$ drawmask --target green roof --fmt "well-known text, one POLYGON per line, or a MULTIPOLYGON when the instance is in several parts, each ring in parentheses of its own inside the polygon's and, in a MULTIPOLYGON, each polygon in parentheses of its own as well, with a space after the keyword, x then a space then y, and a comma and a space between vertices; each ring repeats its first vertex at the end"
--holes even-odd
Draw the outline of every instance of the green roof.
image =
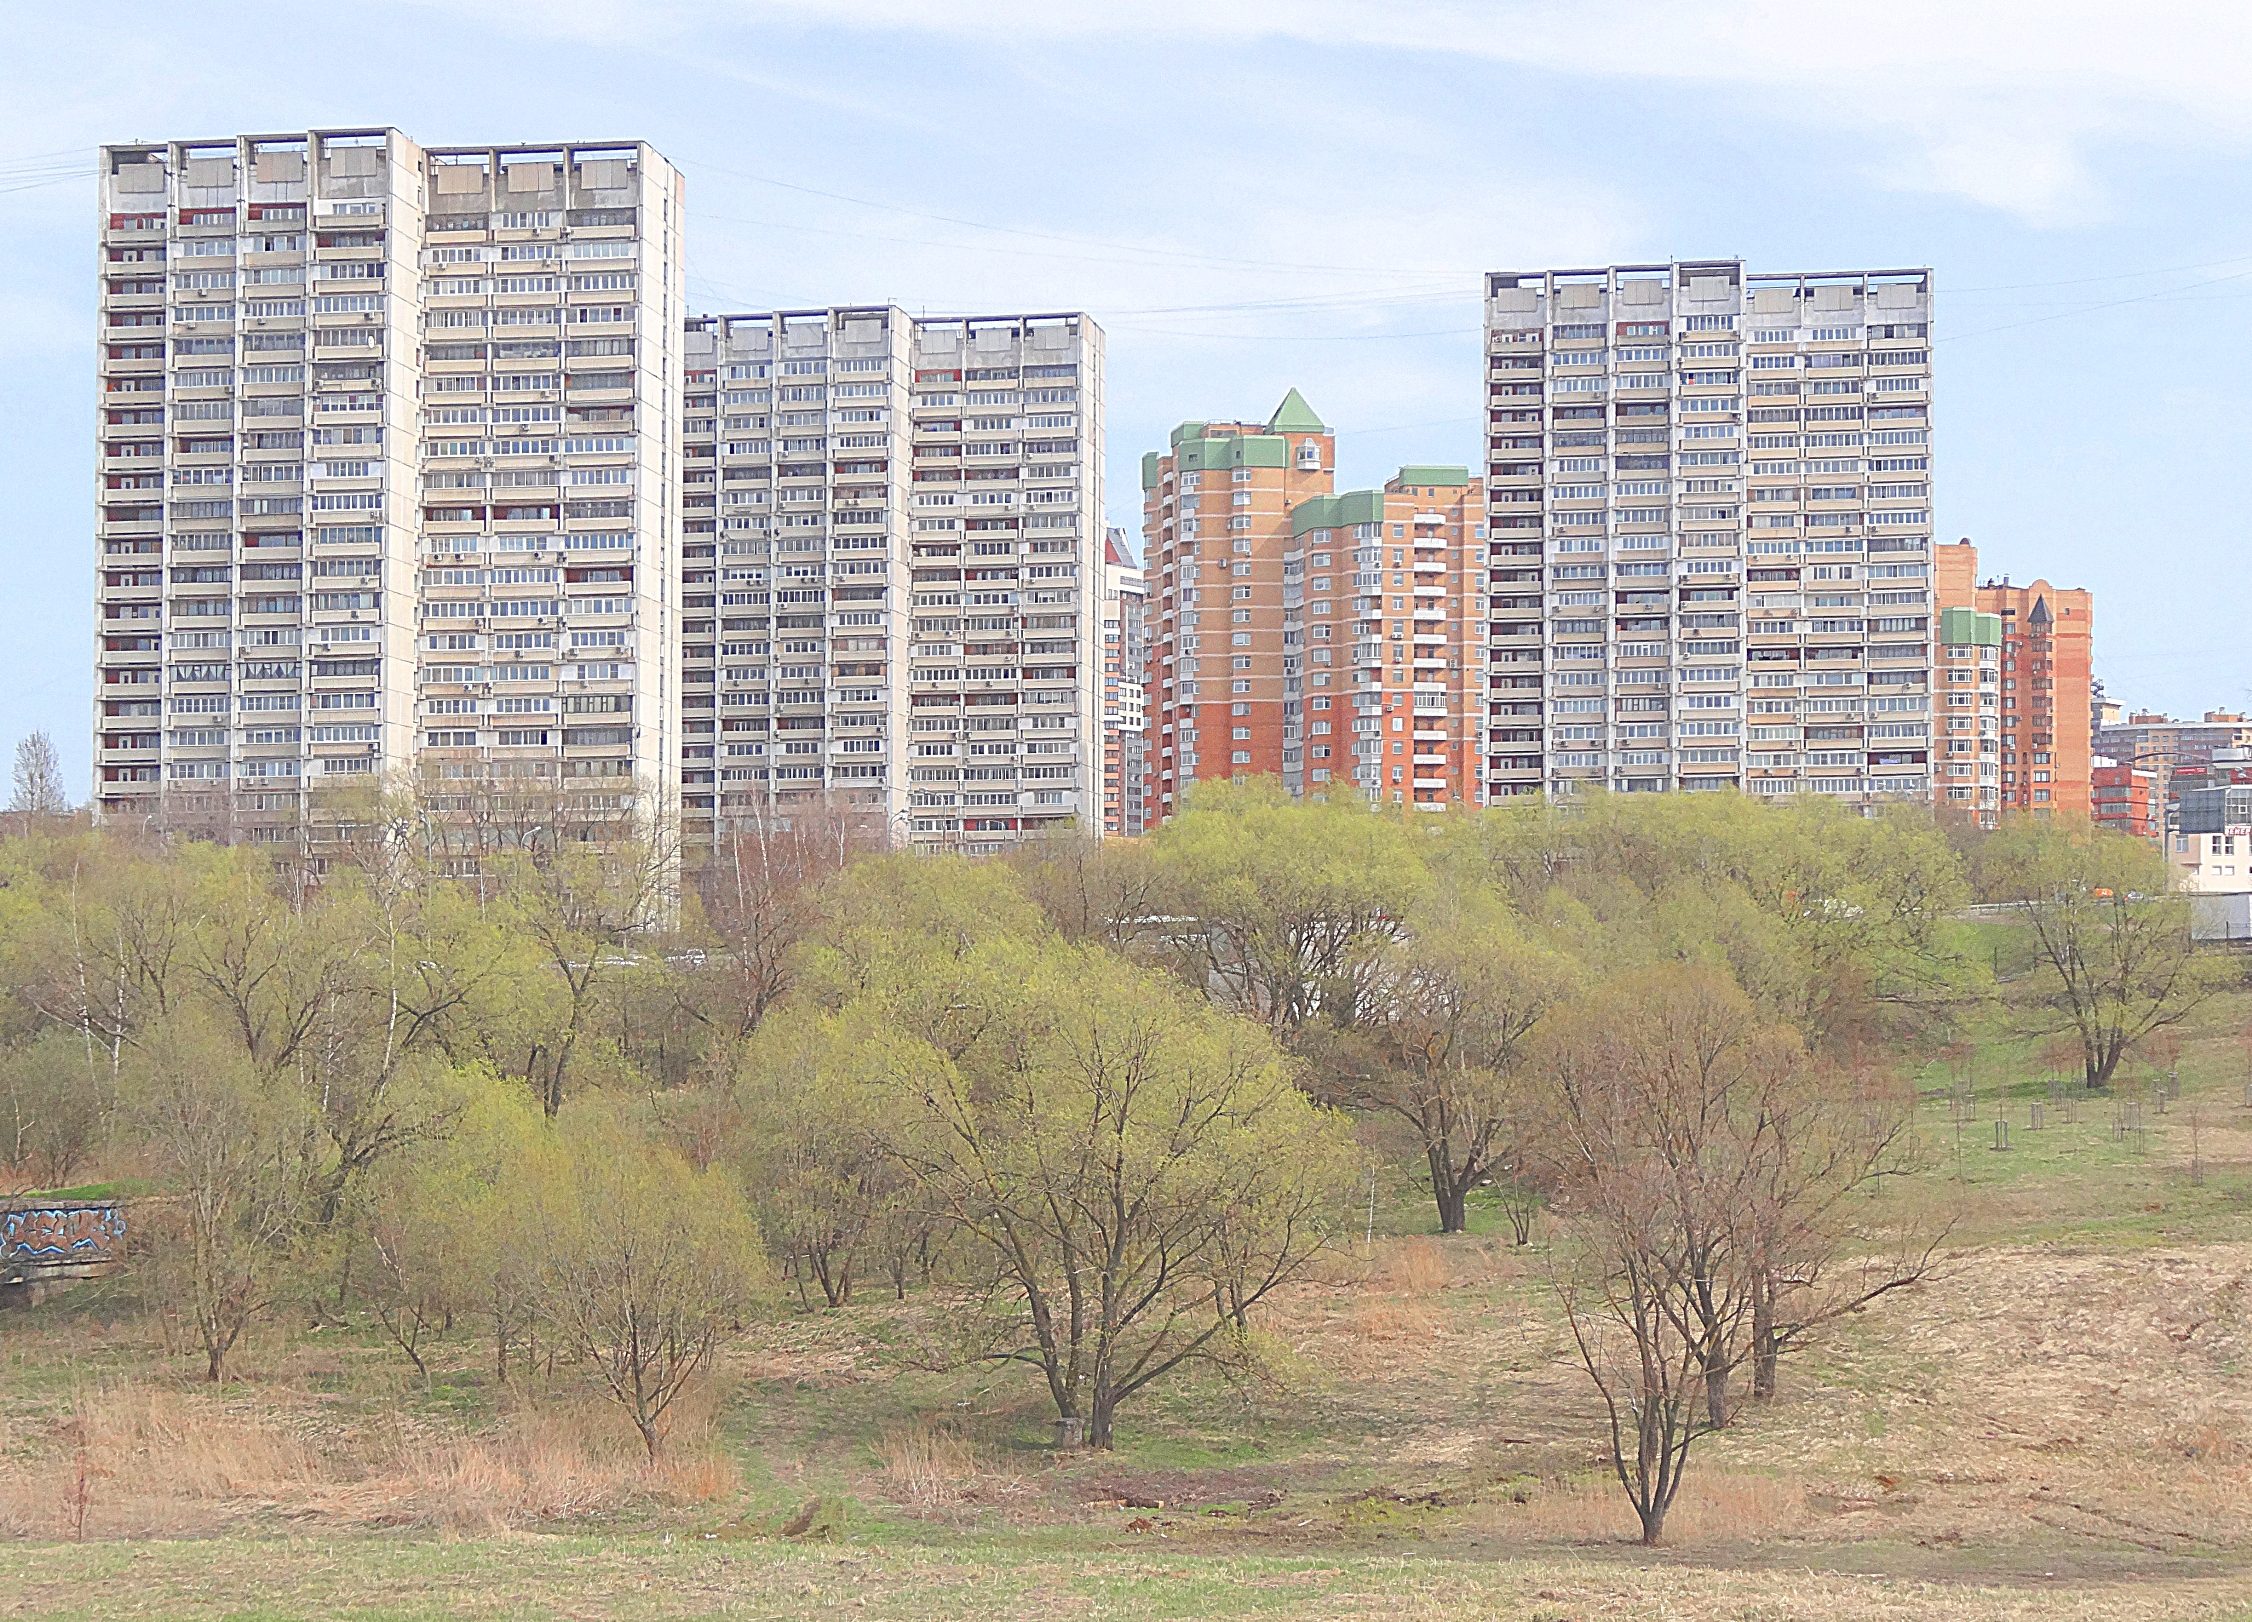
POLYGON ((1965 607, 1946 607, 1940 611, 1940 643, 1949 646, 2001 646, 2003 639, 2002 621, 1999 615, 1979 612, 1965 607))
POLYGON ((1144 490, 1155 489, 1160 482, 1159 466, 1161 458, 1160 452, 1144 452, 1141 462, 1141 485, 1144 490))
POLYGON ((1384 496, 1382 491, 1364 490, 1308 499, 1292 509, 1292 532, 1294 537, 1321 529, 1339 529, 1362 523, 1382 521, 1385 513, 1384 496))
POLYGON ((1281 468, 1287 466, 1289 443, 1279 435, 1253 435, 1178 438, 1173 446, 1177 471, 1183 472, 1243 467, 1281 468))
POLYGON ((1288 392, 1267 424, 1269 429, 1276 432, 1325 431, 1325 426, 1294 386, 1288 392))
POLYGON ((1172 431, 1169 443, 1176 446, 1185 439, 1201 438, 1207 425, 1204 421, 1184 421, 1172 431))
POLYGON ((1409 465, 1401 467, 1393 483, 1404 486, 1466 486, 1470 481, 1469 468, 1458 465, 1409 465))

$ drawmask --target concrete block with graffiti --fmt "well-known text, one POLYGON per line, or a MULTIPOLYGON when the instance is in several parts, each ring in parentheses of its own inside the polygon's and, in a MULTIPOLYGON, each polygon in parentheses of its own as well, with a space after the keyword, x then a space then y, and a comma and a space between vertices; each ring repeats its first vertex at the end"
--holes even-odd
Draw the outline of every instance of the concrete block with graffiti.
POLYGON ((125 1251, 129 1229, 126 1206, 116 1201, 42 1200, 35 1198, 0 1201, 0 1305, 26 1291, 42 1293, 37 1287, 106 1274, 114 1268, 125 1251))

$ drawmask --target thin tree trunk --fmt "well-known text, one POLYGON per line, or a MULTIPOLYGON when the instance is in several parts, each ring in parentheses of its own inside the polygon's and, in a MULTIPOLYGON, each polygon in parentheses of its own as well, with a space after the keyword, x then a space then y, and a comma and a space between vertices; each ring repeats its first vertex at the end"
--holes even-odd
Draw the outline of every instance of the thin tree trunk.
POLYGON ((1772 1275, 1762 1272, 1753 1289, 1752 1323, 1753 1397, 1759 1400, 1771 1400, 1775 1394, 1779 1350, 1775 1317, 1774 1285, 1772 1275))

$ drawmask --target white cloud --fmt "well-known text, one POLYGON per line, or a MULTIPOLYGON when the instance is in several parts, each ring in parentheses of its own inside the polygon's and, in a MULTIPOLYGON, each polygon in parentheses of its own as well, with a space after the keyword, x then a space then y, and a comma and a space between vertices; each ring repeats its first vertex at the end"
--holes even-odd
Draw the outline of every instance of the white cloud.
MULTIPOLYGON (((1599 79, 1637 79, 1709 91, 1743 91, 1746 119, 1775 119, 1866 146, 1865 165, 1875 184, 1958 196, 2045 225, 2085 220, 2105 208, 2093 159, 2109 146, 2130 143, 2241 149, 2252 142, 2252 107, 2240 90, 2252 44, 2252 7, 2201 0, 2161 9, 2088 0, 1894 0, 1880 7, 1829 0, 1602 6, 1580 0, 1366 5, 1365 0, 1143 0, 979 0, 975 5, 914 0, 657 0, 628 9, 586 0, 568 13, 575 26, 607 29, 629 9, 643 27, 681 36, 736 21, 1007 42, 1017 51, 1033 40, 1244 43, 1284 41, 1329 48, 1449 56, 1599 79)), ((530 17, 530 9, 503 0, 486 12, 530 17)))

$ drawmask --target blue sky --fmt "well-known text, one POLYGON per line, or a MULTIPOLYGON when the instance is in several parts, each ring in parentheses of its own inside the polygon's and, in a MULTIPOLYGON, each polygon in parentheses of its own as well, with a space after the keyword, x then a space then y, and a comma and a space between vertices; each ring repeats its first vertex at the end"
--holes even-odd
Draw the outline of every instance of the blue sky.
POLYGON ((0 76, 0 258, 12 296, 0 333, 2 545, 20 588, 0 600, 13 677, 0 687, 0 748, 36 726, 53 733, 79 795, 89 760, 96 142, 390 123, 428 144, 645 137, 689 175, 691 303, 714 310, 888 299, 933 312, 1087 308, 1109 332, 1110 518, 1138 532, 1137 457, 1182 418, 1263 415, 1295 384, 1339 432, 1342 478, 1372 484, 1402 461, 1477 461, 1479 271, 1739 254, 1763 271, 1932 264, 1939 288, 1935 482, 1942 537, 1973 536, 1987 570, 2093 589, 2099 673, 2117 698, 2182 714, 2252 700, 2245 504, 2236 497, 2252 416, 2224 408, 2252 364, 2252 8, 2180 4, 2166 9, 2068 3, 1528 4, 819 0, 360 1, 315 34, 301 5, 213 4, 23 9, 0 76))

